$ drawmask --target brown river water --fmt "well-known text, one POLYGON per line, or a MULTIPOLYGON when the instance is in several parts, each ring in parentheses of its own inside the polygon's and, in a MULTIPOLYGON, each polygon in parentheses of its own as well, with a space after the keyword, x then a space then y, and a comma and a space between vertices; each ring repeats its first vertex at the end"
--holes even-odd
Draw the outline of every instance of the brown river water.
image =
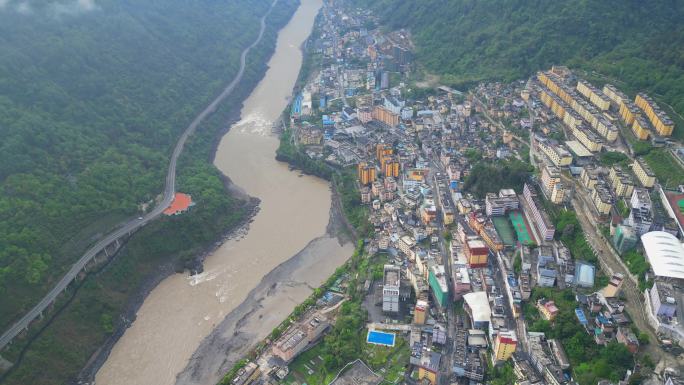
MULTIPOLYGON (((326 235, 326 227, 330 220, 331 194, 328 182, 312 177, 301 176, 273 158, 279 141, 270 132, 271 126, 286 106, 302 62, 301 45, 310 33, 322 0, 304 0, 290 22, 279 33, 275 52, 270 60, 267 73, 246 101, 241 112, 241 118, 222 139, 216 154, 215 165, 246 193, 261 200, 260 210, 244 235, 227 241, 205 259, 205 273, 191 277, 186 274, 176 274, 164 280, 150 293, 139 310, 135 321, 113 348, 110 355, 96 376, 96 385, 167 385, 176 383, 176 378, 192 360, 221 360, 221 357, 202 357, 200 347, 207 342, 209 335, 219 333, 233 311, 258 300, 259 320, 248 325, 250 338, 242 345, 252 345, 265 336, 299 303, 303 300, 352 254, 353 246, 349 243, 341 245, 336 238, 326 235), (304 254, 297 267, 278 274, 268 274, 295 256, 304 254), (253 298, 259 284, 272 287, 262 298, 253 298), (276 282, 262 282, 267 275, 276 282)), ((195 383, 213 384, 219 375, 213 365, 211 373, 195 373, 195 383)))

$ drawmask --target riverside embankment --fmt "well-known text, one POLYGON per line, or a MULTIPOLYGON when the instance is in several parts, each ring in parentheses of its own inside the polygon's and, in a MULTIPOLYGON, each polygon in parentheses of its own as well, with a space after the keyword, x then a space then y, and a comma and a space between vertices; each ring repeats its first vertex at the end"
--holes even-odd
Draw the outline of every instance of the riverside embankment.
POLYGON ((344 244, 325 230, 330 221, 331 194, 328 182, 291 171, 273 158, 279 139, 270 133, 271 126, 286 106, 302 62, 301 45, 310 33, 316 15, 321 5, 320 0, 304 0, 286 27, 280 31, 274 54, 269 62, 269 70, 244 104, 240 121, 231 128, 217 148, 215 165, 246 193, 260 200, 260 208, 243 237, 227 241, 205 259, 204 273, 194 276, 174 275, 161 282, 149 295, 138 312, 136 320, 117 343, 96 378, 97 384, 167 384, 175 382, 177 374, 187 367, 179 378, 179 383, 210 383, 219 377, 225 364, 214 362, 201 365, 212 339, 222 334, 229 333, 247 322, 250 334, 239 343, 241 347, 256 343, 267 334, 300 302, 305 298, 351 255, 353 247, 350 243, 344 244))

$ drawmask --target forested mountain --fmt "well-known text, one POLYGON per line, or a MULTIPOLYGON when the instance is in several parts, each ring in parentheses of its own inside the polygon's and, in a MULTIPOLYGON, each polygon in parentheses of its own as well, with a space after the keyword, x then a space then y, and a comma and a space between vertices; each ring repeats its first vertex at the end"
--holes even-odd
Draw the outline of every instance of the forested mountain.
POLYGON ((488 1, 466 0, 429 0, 413 1, 391 0, 353 0, 357 5, 371 8, 389 28, 408 28, 414 35, 419 60, 431 72, 442 75, 447 83, 463 86, 485 79, 510 80, 527 77, 535 71, 559 64, 596 71, 604 75, 623 80, 626 84, 616 83, 627 91, 644 90, 663 96, 660 99, 672 105, 680 114, 684 114, 684 0, 496 0, 488 1))
MULTIPOLYGON (((119 223, 139 211, 139 203, 148 202, 161 192, 172 147, 189 123, 230 81, 238 70, 240 51, 255 40, 261 18, 273 2, 269 0, 0 0, 0 330, 4 330, 36 303, 90 243, 119 223)), ((267 27, 261 43, 249 52, 243 81, 189 139, 178 163, 177 190, 190 193, 197 204, 185 215, 152 221, 133 236, 110 262, 89 270, 84 278, 71 285, 46 314, 0 354, 15 366, 0 375, 0 383, 9 385, 73 383, 75 378, 89 380, 135 312, 135 307, 158 280, 177 269, 191 264, 229 229, 245 218, 252 205, 234 198, 226 190, 220 173, 212 164, 213 150, 218 138, 264 72, 279 29, 289 20, 299 0, 279 0, 267 18, 267 27)))
POLYGON ((255 38, 261 17, 271 4, 270 0, 197 1, 171 0, 158 1, 112 0, 17 1, 0 1, 0 191, 0 328, 4 329, 35 302, 84 250, 96 234, 106 231, 125 215, 133 215, 138 209, 138 204, 152 199, 161 192, 172 145, 191 119, 237 72, 240 51, 255 38))

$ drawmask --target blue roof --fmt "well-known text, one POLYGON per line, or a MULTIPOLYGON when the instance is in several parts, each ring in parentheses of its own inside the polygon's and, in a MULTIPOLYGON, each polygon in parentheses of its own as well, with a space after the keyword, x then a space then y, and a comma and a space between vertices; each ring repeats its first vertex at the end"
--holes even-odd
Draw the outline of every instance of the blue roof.
POLYGON ((576 308, 575 311, 576 316, 581 324, 586 326, 588 323, 588 321, 582 309, 578 308, 576 308))
POLYGON ((510 276, 509 274, 508 279, 509 285, 512 287, 517 287, 518 285, 516 278, 514 276, 510 276))
POLYGON ((292 106, 292 113, 295 114, 300 114, 301 112, 302 96, 300 95, 298 95, 295 99, 292 106))
POLYGON ((612 321, 601 314, 598 314, 596 318, 596 319, 599 323, 600 324, 604 325, 608 325, 612 324, 612 321))

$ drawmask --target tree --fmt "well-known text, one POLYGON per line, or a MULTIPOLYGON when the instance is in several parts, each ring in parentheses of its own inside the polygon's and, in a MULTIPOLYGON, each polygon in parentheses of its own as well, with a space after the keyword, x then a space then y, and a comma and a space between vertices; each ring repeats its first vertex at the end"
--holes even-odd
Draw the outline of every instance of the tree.
POLYGON ((516 252, 516 254, 514 260, 513 267, 515 274, 520 274, 522 267, 522 259, 519 253, 516 252))
POLYGON ((516 159, 510 160, 500 160, 493 162, 480 161, 474 165, 464 183, 463 189, 479 197, 484 197, 487 192, 497 192, 503 188, 512 188, 518 191, 522 190, 523 183, 528 179, 532 170, 531 166, 516 159))
POLYGON ((451 232, 449 231, 444 231, 442 235, 445 241, 450 242, 451 242, 453 237, 451 232))
POLYGON ((328 370, 334 370, 351 361, 359 356, 362 350, 361 341, 358 334, 365 324, 366 314, 358 302, 347 301, 340 308, 340 313, 332 330, 324 339, 323 359, 325 365, 328 370))
POLYGON ((607 151, 609 152, 604 152, 599 155, 600 161, 602 165, 607 166, 611 166, 615 164, 621 163, 625 163, 629 161, 629 157, 622 153, 614 151, 607 151))
POLYGON ((473 148, 469 148, 464 152, 464 156, 472 163, 474 163, 482 159, 482 155, 481 151, 478 150, 473 148))
POLYGON ((516 381, 516 377, 514 373, 512 364, 507 361, 501 366, 496 366, 493 368, 488 376, 491 376, 487 382, 488 384, 497 385, 505 385, 512 384, 516 381))

